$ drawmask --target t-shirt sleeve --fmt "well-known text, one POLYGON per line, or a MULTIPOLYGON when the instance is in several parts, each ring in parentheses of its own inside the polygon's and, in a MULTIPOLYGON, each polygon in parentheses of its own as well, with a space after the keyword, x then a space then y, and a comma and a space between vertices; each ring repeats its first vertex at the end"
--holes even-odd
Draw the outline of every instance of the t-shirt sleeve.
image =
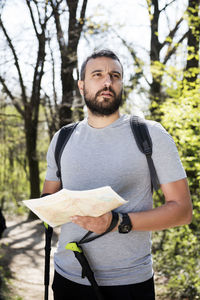
POLYGON ((45 179, 51 181, 60 181, 56 174, 58 169, 57 166, 55 159, 54 152, 55 154, 55 148, 58 135, 58 133, 57 131, 52 139, 48 149, 46 157, 47 163, 47 168, 46 175, 45 179))
POLYGON ((153 145, 153 151, 152 156, 159 180, 161 184, 177 181, 187 177, 179 156, 178 150, 172 137, 163 127, 160 123, 152 122, 149 128, 149 131, 152 139, 153 145))

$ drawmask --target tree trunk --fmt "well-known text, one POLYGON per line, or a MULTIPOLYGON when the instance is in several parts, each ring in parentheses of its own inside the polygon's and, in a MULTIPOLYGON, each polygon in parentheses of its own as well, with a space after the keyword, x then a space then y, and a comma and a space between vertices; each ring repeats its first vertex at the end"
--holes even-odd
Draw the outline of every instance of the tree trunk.
MULTIPOLYGON (((186 68, 186 72, 185 79, 186 79, 188 83, 192 83, 196 81, 199 73, 198 66, 199 68, 199 40, 200 42, 199 34, 200 30, 199 11, 200 1, 198 0, 189 0, 188 9, 187 9, 189 20, 188 46, 188 54, 186 68)), ((192 88, 192 85, 190 85, 190 88, 192 88)))
POLYGON ((61 127, 72 122, 73 120, 72 115, 73 117, 72 107, 74 99, 75 81, 73 77, 73 71, 76 66, 77 61, 76 52, 74 54, 74 51, 72 49, 70 54, 68 50, 66 54, 67 55, 61 55, 62 62, 61 65, 61 72, 62 92, 62 102, 60 106, 59 113, 60 127, 61 127))
POLYGON ((65 0, 69 10, 68 33, 68 40, 66 43, 64 37, 65 35, 61 25, 59 7, 59 3, 55 3, 51 0, 51 4, 53 11, 55 21, 57 33, 57 38, 60 50, 61 58, 61 72, 62 94, 62 99, 61 104, 59 110, 59 122, 60 127, 73 122, 73 113, 72 108, 74 101, 76 93, 76 89, 75 85, 78 83, 74 80, 73 73, 77 66, 77 49, 82 30, 85 20, 85 15, 87 3, 87 0, 83 0, 79 21, 77 17, 78 4, 79 0, 65 0))
MULTIPOLYGON (((40 197, 40 188, 39 165, 39 159, 37 155, 37 135, 38 127, 39 109, 41 101, 41 82, 43 74, 45 58, 46 52, 45 54, 46 40, 46 34, 47 16, 45 16, 44 22, 42 25, 40 22, 41 28, 40 34, 37 30, 34 19, 32 19, 36 34, 38 42, 38 47, 37 58, 35 66, 32 87, 32 91, 30 101, 27 101, 24 108, 25 112, 25 131, 27 152, 27 156, 29 165, 30 187, 30 197, 31 199, 40 197)), ((36 217, 31 211, 28 218, 29 219, 35 219, 36 217)), ((29 1, 27 4, 31 10, 29 1)))
POLYGON ((30 122, 26 120, 25 124, 26 138, 27 155, 29 166, 30 186, 30 198, 38 198, 40 195, 40 188, 39 169, 39 164, 37 154, 36 144, 37 138, 37 125, 34 125, 33 122, 30 122))
POLYGON ((153 116, 158 122, 160 118, 157 114, 155 103, 159 105, 161 101, 161 81, 162 77, 157 75, 157 71, 155 74, 154 70, 156 62, 160 62, 160 55, 161 45, 159 41, 158 32, 158 25, 160 13, 159 8, 159 4, 158 0, 152 0, 152 8, 154 12, 153 13, 151 17, 151 31, 150 52, 150 56, 151 64, 152 72, 151 70, 152 76, 152 81, 150 85, 150 102, 151 100, 150 108, 151 116, 153 116))

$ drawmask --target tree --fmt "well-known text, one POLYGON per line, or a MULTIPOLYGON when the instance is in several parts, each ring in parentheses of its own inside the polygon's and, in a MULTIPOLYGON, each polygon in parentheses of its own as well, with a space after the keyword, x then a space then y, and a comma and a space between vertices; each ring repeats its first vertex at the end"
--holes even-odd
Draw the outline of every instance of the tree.
POLYGON ((179 299, 183 297, 190 300, 199 299, 200 293, 200 276, 199 278, 200 266, 199 254, 200 250, 200 225, 199 204, 200 182, 200 165, 199 161, 200 151, 200 108, 199 99, 200 81, 198 77, 196 82, 187 82, 185 79, 184 87, 182 81, 177 81, 175 85, 173 81, 172 84, 168 89, 168 96, 166 100, 161 106, 162 117, 161 121, 164 126, 173 137, 178 148, 180 156, 188 178, 193 207, 193 219, 191 225, 173 229, 163 232, 154 233, 155 241, 159 239, 159 243, 155 247, 154 252, 156 265, 156 269, 161 271, 163 275, 169 278, 168 287, 169 294, 179 299))
MULTIPOLYGON (((170 66, 173 57, 177 57, 177 53, 180 46, 183 42, 187 41, 189 30, 185 25, 186 22, 185 17, 186 10, 182 9, 182 14, 177 16, 177 18, 174 23, 170 15, 172 10, 177 8, 175 6, 178 1, 174 0, 170 1, 146 0, 146 7, 148 11, 150 34, 150 40, 149 49, 146 49, 146 58, 142 57, 136 47, 129 42, 124 38, 122 38, 117 32, 117 35, 129 51, 132 57, 134 64, 134 68, 133 73, 130 77, 130 84, 127 86, 129 91, 137 90, 141 94, 145 92, 145 96, 149 99, 149 113, 150 117, 160 122, 161 119, 159 107, 165 100, 167 95, 164 87, 163 86, 163 82, 166 74, 165 67, 170 66), (164 21, 166 25, 163 35, 163 21, 164 21)), ((184 63, 184 55, 182 59, 184 63)))
MULTIPOLYGON (((200 10, 199 5, 200 7, 200 1, 198 0, 189 0, 188 9, 187 8, 188 20, 189 29, 188 36, 188 50, 187 59, 186 70, 184 78, 190 83, 195 83, 197 79, 199 72, 199 58, 200 28, 200 21, 199 14, 200 10)), ((196 86, 194 85, 189 85, 194 88, 196 86)))
MULTIPOLYGON (((39 114, 39 109, 42 103, 49 121, 50 131, 50 136, 63 125, 72 122, 73 118, 73 108, 76 90, 73 74, 75 69, 77 69, 77 48, 84 22, 87 0, 83 0, 80 11, 80 18, 76 18, 80 6, 78 1, 66 0, 68 1, 49 1, 39 2, 35 0, 32 1, 26 0, 26 5, 29 11, 33 29, 37 44, 35 63, 33 54, 30 64, 32 64, 34 69, 31 83, 32 87, 30 92, 28 92, 30 86, 27 85, 27 79, 23 67, 23 62, 19 53, 16 49, 16 45, 14 40, 7 30, 3 20, 3 8, 5 4, 1 7, 0 27, 8 46, 9 52, 18 78, 17 80, 20 90, 20 94, 13 92, 9 79, 5 72, 0 74, 0 83, 3 87, 3 91, 11 101, 24 120, 24 129, 26 140, 26 151, 29 164, 30 197, 35 198, 40 196, 40 189, 39 166, 37 147, 37 137, 39 114), (54 38, 53 33, 56 33, 57 40, 60 52, 60 64, 62 88, 62 100, 60 101, 56 94, 55 79, 55 68, 54 61, 58 60, 58 56, 54 55, 53 50, 50 46, 47 47, 54 38), (45 74, 46 57, 49 52, 49 48, 51 52, 53 75, 54 104, 50 97, 46 92, 42 84, 42 79, 45 74), (62 18, 64 13, 68 14, 68 28, 64 31, 65 26, 62 18), (59 114, 59 122, 55 121, 55 116, 58 110, 59 114), (54 23, 56 30, 50 34, 50 30, 53 26, 54 23), (52 27, 48 27, 50 23, 52 27)), ((9 62, 11 67, 12 62, 9 62)))
POLYGON ((40 187, 39 168, 37 152, 37 134, 39 110, 41 99, 41 83, 43 74, 45 57, 46 35, 46 31, 47 23, 50 17, 47 8, 47 2, 40 4, 36 1, 32 1, 26 0, 26 4, 29 10, 33 28, 34 30, 38 45, 36 59, 34 65, 34 69, 32 81, 32 88, 30 96, 27 92, 26 79, 23 75, 22 66, 20 63, 19 53, 17 53, 14 43, 5 26, 2 17, 3 9, 0 16, 0 27, 3 33, 13 60, 18 78, 18 83, 20 90, 20 96, 14 93, 9 85, 9 78, 5 76, 1 73, 0 77, 0 81, 4 91, 24 120, 24 129, 26 140, 26 152, 28 160, 29 168, 30 192, 30 198, 36 198, 40 196, 40 187))
MULTIPOLYGON (((68 27, 67 31, 65 30, 66 26, 61 21, 62 13, 63 13, 61 5, 64 1, 54 1, 50 0, 51 4, 55 21, 56 28, 56 32, 57 40, 59 45, 61 65, 61 72, 60 76, 62 85, 62 100, 59 106, 59 127, 71 123, 73 120, 73 112, 72 107, 74 103, 76 92, 76 81, 74 78, 73 73, 77 68, 77 50, 78 44, 80 39, 83 26, 85 22, 85 15, 87 3, 87 0, 83 0, 80 12, 80 17, 77 19, 78 6, 79 2, 78 0, 66 0, 66 4, 68 8, 68 27), (67 34, 67 39, 64 38, 67 34)), ((80 113, 79 120, 82 116, 80 113)))
POLYGON ((184 31, 177 40, 177 33, 181 25, 184 21, 184 17, 182 16, 177 20, 174 26, 170 29, 168 34, 163 42, 160 42, 159 33, 159 20, 161 16, 175 1, 175 0, 168 2, 161 8, 158 0, 153 0, 151 1, 147 1, 149 9, 150 22, 151 32, 150 53, 151 73, 152 77, 152 81, 150 85, 150 108, 151 116, 158 121, 160 121, 160 117, 158 111, 156 111, 156 107, 163 103, 165 100, 165 92, 164 94, 161 87, 162 85, 162 80, 164 73, 164 67, 166 66, 173 54, 175 54, 179 46, 187 37, 189 32, 188 30, 184 31), (163 57, 161 55, 161 51, 166 47, 165 53, 163 57), (153 13, 150 12, 153 11, 153 13))
POLYGON ((154 251, 156 268, 161 270, 163 275, 169 278, 168 285, 169 294, 173 297, 186 298, 190 300, 199 299, 200 295, 199 261, 200 243, 199 239, 200 235, 199 199, 200 187, 200 165, 199 161, 200 151, 200 132, 199 128, 200 118, 200 107, 199 100, 200 80, 199 75, 200 71, 199 64, 199 35, 200 21, 198 16, 200 12, 199 1, 188 1, 187 16, 189 30, 187 38, 187 59, 182 66, 165 66, 165 82, 164 86, 166 95, 166 99, 161 106, 157 107, 157 111, 160 110, 161 121, 164 126, 173 137, 177 146, 185 169, 188 177, 193 206, 193 219, 191 225, 165 231, 162 233, 155 233, 155 241, 160 241, 154 245, 154 251))

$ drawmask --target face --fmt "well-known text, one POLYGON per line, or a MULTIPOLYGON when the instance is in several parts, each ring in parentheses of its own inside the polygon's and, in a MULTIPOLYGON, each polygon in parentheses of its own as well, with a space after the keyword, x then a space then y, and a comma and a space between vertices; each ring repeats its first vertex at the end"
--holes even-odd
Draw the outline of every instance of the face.
POLYGON ((122 69, 120 63, 116 60, 109 58, 105 57, 102 57, 89 60, 86 66, 85 78, 84 81, 79 81, 79 88, 81 93, 85 100, 86 105, 93 114, 101 116, 110 115, 117 111, 122 102, 122 89, 123 85, 122 80, 122 69))

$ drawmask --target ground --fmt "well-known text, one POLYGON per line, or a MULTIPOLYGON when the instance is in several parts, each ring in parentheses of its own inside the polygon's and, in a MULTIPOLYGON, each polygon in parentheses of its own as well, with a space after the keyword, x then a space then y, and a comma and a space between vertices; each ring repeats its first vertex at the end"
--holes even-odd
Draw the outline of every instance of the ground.
MULTIPOLYGON (((44 299, 44 245, 45 241, 44 230, 44 226, 40 220, 28 221, 24 218, 7 221, 7 227, 8 227, 4 233, 4 237, 0 240, 1 250, 3 254, 3 265, 10 268, 12 278, 10 282, 10 289, 12 289, 12 295, 15 295, 16 299, 30 300, 33 299, 44 299)), ((51 271, 50 286, 52 282, 53 268, 53 261, 52 259, 56 244, 58 230, 56 229, 52 240, 51 263, 51 271)), ((51 285, 49 288, 49 300, 53 300, 51 285)))
MULTIPOLYGON (((10 269, 12 278, 8 285, 15 300, 30 300, 35 299, 40 300, 44 299, 44 247, 44 243, 45 239, 44 234, 44 226, 40 220, 31 221, 28 222, 25 217, 21 217, 14 220, 7 220, 7 227, 8 227, 4 233, 3 239, 0 240, 1 254, 4 256, 1 260, 1 265, 10 269)), ((51 287, 53 272, 53 252, 55 251, 59 229, 55 229, 52 241, 51 262, 51 274, 49 292, 49 300, 53 300, 51 287)), ((156 277, 156 286, 157 300, 163 299, 160 295, 163 284, 163 279, 160 285, 160 279, 156 277)))

